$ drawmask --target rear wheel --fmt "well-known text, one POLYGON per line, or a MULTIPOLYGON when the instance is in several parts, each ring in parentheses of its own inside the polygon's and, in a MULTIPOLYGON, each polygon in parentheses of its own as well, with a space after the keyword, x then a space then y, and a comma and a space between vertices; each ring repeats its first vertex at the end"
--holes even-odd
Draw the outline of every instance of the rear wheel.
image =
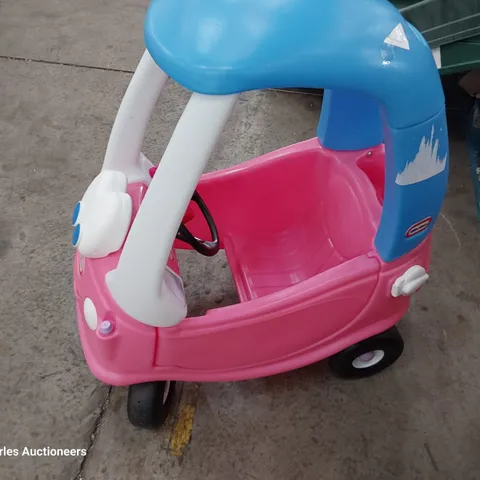
POLYGON ((329 365, 332 371, 341 378, 362 378, 374 375, 378 373, 391 365, 401 356, 404 346, 403 338, 395 326, 386 331, 362 341, 349 347, 333 356, 329 360, 329 365))
POLYGON ((129 386, 127 404, 127 412, 129 420, 134 426, 149 429, 154 429, 160 427, 165 421, 167 417, 173 401, 175 382, 171 381, 159 381, 155 382, 149 382, 137 384, 129 386))

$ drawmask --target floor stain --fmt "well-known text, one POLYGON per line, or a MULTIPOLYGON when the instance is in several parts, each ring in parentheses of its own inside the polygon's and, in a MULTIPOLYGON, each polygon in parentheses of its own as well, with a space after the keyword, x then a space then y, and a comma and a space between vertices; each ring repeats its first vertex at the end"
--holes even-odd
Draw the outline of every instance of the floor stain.
POLYGON ((174 425, 170 441, 170 451, 173 456, 180 457, 182 456, 186 447, 190 441, 192 432, 198 394, 199 386, 195 384, 186 384, 182 390, 177 418, 174 425))
POLYGON ((11 238, 11 231, 10 224, 3 220, 0 220, 0 258, 5 257, 7 252, 11 249, 12 245, 11 238))
POLYGON ((480 305, 480 296, 466 292, 462 290, 456 296, 458 299, 464 301, 472 303, 476 305, 480 305))

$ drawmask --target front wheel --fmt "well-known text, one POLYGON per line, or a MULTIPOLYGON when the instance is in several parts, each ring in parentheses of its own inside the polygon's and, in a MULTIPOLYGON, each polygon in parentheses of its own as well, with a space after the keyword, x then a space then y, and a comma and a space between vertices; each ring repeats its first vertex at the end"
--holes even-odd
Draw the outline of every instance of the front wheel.
POLYGON ((128 390, 127 409, 128 418, 132 425, 142 428, 153 429, 160 427, 165 422, 172 404, 175 386, 175 381, 159 381, 155 382, 149 382, 131 385, 128 390))
POLYGON ((362 378, 374 375, 378 373, 391 365, 401 356, 404 346, 403 338, 395 326, 386 331, 362 341, 349 347, 333 356, 329 360, 330 369, 338 376, 344 378, 362 378))

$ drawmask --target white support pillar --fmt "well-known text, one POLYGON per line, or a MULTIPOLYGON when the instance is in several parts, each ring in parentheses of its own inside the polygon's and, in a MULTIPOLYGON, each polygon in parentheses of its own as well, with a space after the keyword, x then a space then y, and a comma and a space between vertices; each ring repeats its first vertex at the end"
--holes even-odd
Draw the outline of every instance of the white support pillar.
POLYGON ((167 83, 168 77, 153 60, 149 53, 145 51, 130 82, 121 104, 114 123, 109 140, 102 170, 114 170, 121 171, 127 175, 129 182, 149 180, 147 168, 141 166, 144 158, 141 154, 141 150, 149 120, 161 92, 167 83))
POLYGON ((107 275, 107 284, 114 299, 123 310, 136 319, 149 325, 166 326, 174 325, 183 319, 186 311, 171 279, 171 274, 166 268, 167 260, 183 216, 201 175, 236 102, 238 95, 213 96, 194 93, 186 107, 177 125, 128 235, 117 268, 107 275))

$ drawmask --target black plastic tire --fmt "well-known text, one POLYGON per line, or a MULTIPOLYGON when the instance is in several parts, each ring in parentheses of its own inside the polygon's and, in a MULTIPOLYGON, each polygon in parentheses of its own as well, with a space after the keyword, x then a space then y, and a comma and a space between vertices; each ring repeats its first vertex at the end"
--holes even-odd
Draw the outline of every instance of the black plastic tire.
POLYGON ((149 429, 155 429, 161 426, 165 422, 172 404, 175 387, 175 382, 157 381, 159 382, 151 382, 136 384, 129 386, 127 404, 127 410, 128 418, 132 425, 142 428, 149 429), (165 399, 166 388, 169 388, 165 399))
POLYGON ((333 356, 329 360, 329 365, 334 374, 340 377, 349 379, 369 377, 378 373, 391 365, 401 356, 404 347, 404 343, 400 333, 396 327, 393 327, 388 330, 375 336, 368 338, 363 341, 353 345, 333 356), (367 359, 371 356, 371 360, 367 359))

